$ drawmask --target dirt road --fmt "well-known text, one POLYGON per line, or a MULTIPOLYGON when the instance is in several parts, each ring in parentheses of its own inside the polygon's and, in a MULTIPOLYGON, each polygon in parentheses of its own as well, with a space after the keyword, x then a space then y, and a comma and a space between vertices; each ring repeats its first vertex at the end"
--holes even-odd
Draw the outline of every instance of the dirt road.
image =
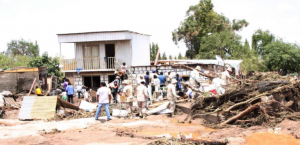
POLYGON ((218 130, 207 128, 201 125, 202 121, 201 119, 194 120, 190 123, 183 123, 181 122, 186 115, 176 116, 174 118, 170 118, 165 115, 159 115, 155 116, 149 116, 147 120, 137 118, 130 120, 125 120, 121 118, 115 118, 108 122, 105 121, 105 117, 101 117, 100 121, 96 121, 92 118, 76 119, 72 120, 55 122, 33 121, 26 122, 15 120, 0 120, 0 140, 2 145, 23 144, 27 145, 38 144, 56 144, 60 145, 68 144, 77 145, 88 144, 92 145, 97 144, 147 144, 156 140, 155 137, 158 135, 167 134, 176 138, 180 134, 185 135, 194 139, 211 139, 228 140, 230 144, 253 144, 257 145, 262 144, 266 145, 287 144, 300 144, 300 140, 296 139, 296 138, 300 137, 300 122, 287 121, 287 120, 279 124, 280 128, 276 130, 258 126, 251 127, 246 129, 237 127, 232 127, 218 130))

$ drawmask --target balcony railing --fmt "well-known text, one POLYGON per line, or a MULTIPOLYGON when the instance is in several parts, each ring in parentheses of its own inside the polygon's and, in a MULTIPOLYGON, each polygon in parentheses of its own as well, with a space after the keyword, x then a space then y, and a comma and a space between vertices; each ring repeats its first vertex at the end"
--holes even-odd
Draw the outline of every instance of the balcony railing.
POLYGON ((104 69, 114 69, 115 67, 115 59, 114 57, 110 57, 100 58, 97 57, 93 58, 83 58, 67 59, 61 60, 61 63, 63 66, 62 70, 66 71, 71 70, 76 70, 76 68, 80 68, 84 70, 104 69))

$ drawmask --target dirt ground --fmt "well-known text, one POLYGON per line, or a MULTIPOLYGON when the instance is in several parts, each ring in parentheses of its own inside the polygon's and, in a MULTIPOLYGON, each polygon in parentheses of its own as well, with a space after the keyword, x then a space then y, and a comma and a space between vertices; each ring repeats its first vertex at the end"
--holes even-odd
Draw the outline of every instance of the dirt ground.
POLYGON ((99 121, 96 121, 92 118, 88 118, 69 120, 56 122, 32 121, 21 121, 4 119, 0 120, 0 141, 2 145, 22 144, 29 145, 36 145, 41 144, 52 145, 56 144, 60 145, 67 144, 79 145, 86 144, 92 145, 101 144, 147 144, 156 140, 157 140, 156 135, 168 134, 176 138, 177 138, 178 134, 183 134, 197 140, 203 139, 216 140, 225 140, 229 142, 228 144, 270 145, 285 144, 293 145, 294 144, 300 144, 300 131, 300 122, 297 122, 286 120, 279 124, 276 129, 268 128, 259 126, 255 126, 248 128, 231 127, 217 130, 208 128, 201 125, 204 122, 200 119, 193 120, 191 123, 186 123, 182 122, 186 116, 185 114, 171 118, 166 115, 157 115, 149 116, 147 120, 141 119, 137 117, 131 120, 126 120, 122 118, 115 118, 108 122, 105 121, 106 117, 103 116, 99 121))

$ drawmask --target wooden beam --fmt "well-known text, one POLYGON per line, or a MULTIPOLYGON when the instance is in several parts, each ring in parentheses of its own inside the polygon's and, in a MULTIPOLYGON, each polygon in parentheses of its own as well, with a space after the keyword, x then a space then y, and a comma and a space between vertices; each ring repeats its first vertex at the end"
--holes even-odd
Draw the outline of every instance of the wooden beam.
POLYGON ((35 72, 39 71, 38 68, 24 68, 24 69, 10 70, 3 71, 6 73, 10 73, 23 72, 35 72))

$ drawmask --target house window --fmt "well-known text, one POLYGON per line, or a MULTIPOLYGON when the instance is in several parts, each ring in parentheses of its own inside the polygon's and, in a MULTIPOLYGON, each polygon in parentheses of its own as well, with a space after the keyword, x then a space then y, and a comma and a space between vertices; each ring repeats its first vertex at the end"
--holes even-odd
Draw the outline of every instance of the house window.
POLYGON ((85 76, 84 79, 84 86, 91 88, 95 88, 93 87, 99 88, 100 86, 100 76, 85 76))
POLYGON ((100 61, 101 61, 99 57, 99 46, 97 45, 87 45, 83 46, 83 55, 84 69, 88 70, 89 69, 100 69, 100 61))

